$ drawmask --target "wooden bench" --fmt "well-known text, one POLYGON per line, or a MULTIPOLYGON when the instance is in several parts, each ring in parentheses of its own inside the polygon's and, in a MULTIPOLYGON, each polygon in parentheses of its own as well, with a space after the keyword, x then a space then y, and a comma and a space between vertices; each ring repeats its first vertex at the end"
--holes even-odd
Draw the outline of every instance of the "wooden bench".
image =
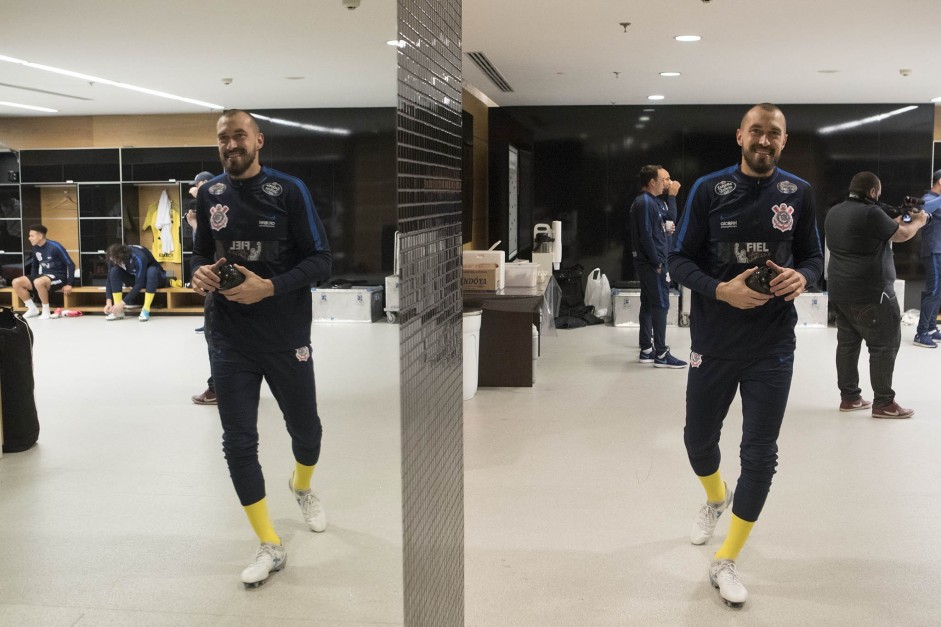
MULTIPOLYGON (((204 296, 196 294, 191 288, 171 287, 158 289, 151 309, 153 313, 193 314, 203 314, 204 296)), ((73 288, 68 295, 57 292, 50 295, 50 304, 53 308, 58 307, 80 311, 84 313, 102 313, 106 300, 104 286, 82 286, 73 288)), ((11 287, 0 288, 0 306, 11 307, 17 311, 25 311, 25 305, 19 298, 11 287)), ((125 288, 125 294, 130 289, 125 288)))

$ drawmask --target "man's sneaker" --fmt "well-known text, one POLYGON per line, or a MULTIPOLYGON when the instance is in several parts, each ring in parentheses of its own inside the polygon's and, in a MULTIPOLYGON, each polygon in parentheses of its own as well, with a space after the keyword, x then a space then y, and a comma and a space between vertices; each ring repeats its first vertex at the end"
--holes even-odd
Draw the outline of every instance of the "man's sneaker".
POLYGON ((662 354, 657 356, 654 360, 654 368, 667 368, 678 369, 687 367, 687 362, 678 359, 672 356, 668 351, 666 351, 662 354))
POLYGON ((145 322, 149 321, 150 315, 149 311, 146 310, 142 310, 138 317, 139 321, 141 322, 145 322))
POLYGON ((869 401, 868 401, 861 398, 850 401, 851 400, 842 400, 839 409, 842 412, 847 412, 867 409, 871 407, 872 403, 869 401))
POLYGON ((214 391, 208 388, 202 393, 191 397, 193 403, 201 405, 213 405, 217 404, 217 397, 214 391))
POLYGON ((265 583, 270 573, 280 571, 286 564, 286 551, 281 544, 262 543, 256 553, 253 563, 243 570, 241 574, 242 581, 247 588, 257 587, 265 583))
POLYGON ((916 334, 914 338, 913 344, 916 346, 926 348, 937 348, 937 344, 933 341, 933 334, 927 333, 923 333, 921 334, 916 334))
POLYGON ((903 419, 912 417, 914 413, 914 409, 907 409, 900 406, 894 401, 886 406, 873 407, 872 412, 872 418, 898 419, 903 419))
POLYGON ((52 318, 51 314, 52 313, 43 311, 39 317, 40 320, 47 320, 52 318))
POLYGON ((327 523, 326 516, 321 503, 318 498, 310 489, 304 490, 295 490, 293 486, 293 474, 289 481, 289 488, 294 495, 300 507, 304 520, 312 531, 317 532, 322 532, 326 529, 327 523))
POLYGON ((731 505, 733 498, 733 491, 729 489, 724 481, 725 495, 725 500, 720 502, 707 502, 701 507, 690 535, 691 543, 695 545, 701 545, 706 543, 713 535, 719 518, 724 511, 731 505))
POLYGON ((714 588, 718 589, 720 596, 729 607, 740 608, 747 599, 748 593, 737 574, 735 561, 729 559, 713 560, 709 570, 710 580, 714 588))
POLYGON ((930 334, 931 339, 937 341, 941 341, 941 331, 940 331, 936 329, 930 334))
POLYGON ((27 310, 23 315, 24 318, 30 318, 38 316, 41 314, 40 310, 34 307, 27 310))
POLYGON ((638 362, 644 364, 650 364, 655 362, 655 356, 652 349, 647 349, 645 350, 641 350, 638 358, 638 362))
POLYGON ((115 315, 114 313, 110 313, 106 316, 105 320, 108 321, 112 321, 123 320, 125 316, 122 312, 120 315, 115 315))

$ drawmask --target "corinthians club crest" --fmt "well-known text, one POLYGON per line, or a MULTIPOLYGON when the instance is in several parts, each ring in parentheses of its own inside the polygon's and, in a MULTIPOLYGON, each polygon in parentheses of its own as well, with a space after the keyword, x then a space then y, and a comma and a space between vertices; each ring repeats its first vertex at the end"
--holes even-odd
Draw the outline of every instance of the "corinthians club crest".
POLYGON ((794 224, 793 217, 794 208, 783 203, 771 208, 774 214, 772 218, 772 226, 776 229, 782 232, 786 232, 792 230, 794 224))
POLYGON ((210 225, 213 230, 219 231, 226 227, 228 222, 227 211, 228 213, 230 207, 219 204, 217 204, 210 208, 210 225))

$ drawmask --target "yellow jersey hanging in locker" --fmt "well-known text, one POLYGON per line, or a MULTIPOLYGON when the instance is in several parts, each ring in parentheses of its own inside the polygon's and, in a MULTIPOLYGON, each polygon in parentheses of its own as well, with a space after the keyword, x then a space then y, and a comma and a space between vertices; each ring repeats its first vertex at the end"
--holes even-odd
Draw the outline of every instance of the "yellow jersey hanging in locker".
POLYGON ((165 189, 158 201, 149 205, 142 229, 151 229, 153 233, 153 243, 151 247, 151 251, 156 259, 163 263, 182 263, 182 257, 180 239, 180 222, 181 216, 178 203, 170 199, 165 189))

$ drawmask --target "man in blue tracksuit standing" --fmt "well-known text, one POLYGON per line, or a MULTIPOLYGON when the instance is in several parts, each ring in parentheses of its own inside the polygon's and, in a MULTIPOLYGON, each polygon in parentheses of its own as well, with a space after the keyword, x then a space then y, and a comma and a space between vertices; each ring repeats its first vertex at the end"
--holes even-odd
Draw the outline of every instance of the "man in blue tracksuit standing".
POLYGON ((255 588, 284 566, 287 555, 268 512, 265 483, 258 457, 258 408, 261 383, 264 378, 275 397, 291 437, 294 469, 288 485, 310 530, 317 532, 326 530, 326 517, 319 499, 311 490, 311 479, 320 455, 322 427, 317 408, 311 340, 312 303, 310 285, 330 277, 332 258, 325 231, 306 185, 296 178, 261 165, 258 155, 265 141, 254 117, 242 110, 228 110, 219 119, 216 126, 219 153, 225 173, 210 180, 198 189, 191 283, 196 292, 213 299, 211 323, 205 328, 212 341, 211 367, 223 431, 223 448, 234 488, 260 544, 253 562, 241 572, 242 583, 255 588), (232 264, 244 281, 222 284, 222 277, 232 275, 227 264, 232 264))
POLYGON ((937 170, 932 177, 932 187, 922 198, 925 203, 922 210, 932 216, 932 220, 922 228, 921 258, 925 269, 925 287, 921 295, 920 316, 914 340, 916 346, 936 349, 936 341, 941 339, 941 333, 937 328, 937 317, 941 303, 941 170, 937 170))
POLYGON ((630 211, 630 225, 634 264, 639 277, 641 286, 639 320, 639 363, 652 364, 657 368, 684 368, 687 364, 671 355, 665 341, 666 323, 669 307, 669 286, 667 276, 668 234, 666 233, 663 202, 659 197, 670 184, 669 173, 659 165, 645 165, 640 172, 641 193, 635 198, 630 211))
POLYGON ((701 508, 690 537, 693 544, 705 544, 713 535, 719 515, 732 503, 732 520, 727 538, 715 554, 709 570, 710 580, 727 604, 739 607, 747 598, 747 590, 737 576, 735 562, 767 498, 777 461, 777 440, 785 411, 792 377, 797 316, 793 300, 822 275, 823 257, 816 227, 812 189, 807 182, 776 167, 787 138, 785 117, 778 107, 764 102, 749 109, 735 134, 743 155, 739 164, 702 177, 692 187, 668 263, 674 280, 692 289, 690 365, 687 388, 684 439, 691 466, 705 488, 707 501, 701 508), (740 451, 741 472, 734 494, 721 479, 719 441, 722 424, 737 390, 742 397, 743 431, 740 451), (758 267, 769 267, 778 274, 770 282, 770 295, 754 290, 745 284, 758 267))

